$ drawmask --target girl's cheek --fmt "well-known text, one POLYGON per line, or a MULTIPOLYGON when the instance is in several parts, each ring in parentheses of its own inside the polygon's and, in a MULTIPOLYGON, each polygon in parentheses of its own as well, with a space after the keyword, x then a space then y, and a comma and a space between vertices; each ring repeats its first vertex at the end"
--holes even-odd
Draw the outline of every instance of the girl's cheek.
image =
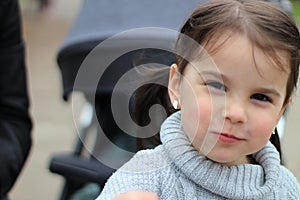
POLYGON ((194 112, 189 116, 193 116, 194 119, 192 119, 193 124, 192 126, 194 135, 198 138, 199 137, 203 137, 205 134, 207 132, 212 120, 212 114, 210 100, 203 98, 200 100, 198 100, 197 105, 191 112, 194 112))
POLYGON ((249 111, 248 118, 248 122, 251 126, 249 127, 253 127, 257 133, 268 135, 268 134, 272 133, 273 129, 275 128, 276 124, 275 114, 271 112, 268 112, 264 111, 260 112, 256 110, 256 113, 253 109, 253 113, 249 111))

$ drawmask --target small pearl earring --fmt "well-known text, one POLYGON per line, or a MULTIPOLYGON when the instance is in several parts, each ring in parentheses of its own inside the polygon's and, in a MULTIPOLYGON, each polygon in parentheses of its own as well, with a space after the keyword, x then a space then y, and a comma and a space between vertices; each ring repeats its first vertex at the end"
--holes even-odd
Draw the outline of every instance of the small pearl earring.
POLYGON ((178 100, 175 99, 173 102, 173 105, 174 109, 178 109, 178 100))

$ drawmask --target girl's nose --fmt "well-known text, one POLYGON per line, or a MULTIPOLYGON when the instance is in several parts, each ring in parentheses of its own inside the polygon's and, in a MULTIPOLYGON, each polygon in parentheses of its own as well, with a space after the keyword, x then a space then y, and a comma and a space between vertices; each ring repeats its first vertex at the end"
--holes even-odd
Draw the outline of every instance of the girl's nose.
POLYGON ((242 100, 236 99, 237 100, 229 99, 227 97, 227 100, 224 112, 224 118, 232 123, 244 123, 247 121, 246 106, 240 101, 242 100))

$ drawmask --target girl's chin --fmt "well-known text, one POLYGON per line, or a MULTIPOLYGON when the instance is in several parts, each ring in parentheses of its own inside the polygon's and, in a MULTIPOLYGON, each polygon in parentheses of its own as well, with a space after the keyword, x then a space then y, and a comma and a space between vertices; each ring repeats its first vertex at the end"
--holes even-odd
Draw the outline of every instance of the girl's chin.
POLYGON ((202 155, 215 162, 223 165, 230 166, 241 164, 245 164, 249 163, 247 157, 248 156, 234 157, 230 152, 226 153, 224 151, 224 149, 216 149, 214 145, 201 145, 201 148, 198 147, 198 145, 193 144, 194 148, 202 155))

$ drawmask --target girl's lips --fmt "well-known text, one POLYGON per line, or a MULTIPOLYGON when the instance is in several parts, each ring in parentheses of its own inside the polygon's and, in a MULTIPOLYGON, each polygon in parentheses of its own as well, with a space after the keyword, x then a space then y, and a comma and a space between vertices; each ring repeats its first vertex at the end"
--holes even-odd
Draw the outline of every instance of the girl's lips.
POLYGON ((218 139, 222 142, 226 143, 230 143, 231 144, 239 142, 245 140, 242 138, 240 138, 232 134, 224 133, 219 133, 218 135, 218 139))

